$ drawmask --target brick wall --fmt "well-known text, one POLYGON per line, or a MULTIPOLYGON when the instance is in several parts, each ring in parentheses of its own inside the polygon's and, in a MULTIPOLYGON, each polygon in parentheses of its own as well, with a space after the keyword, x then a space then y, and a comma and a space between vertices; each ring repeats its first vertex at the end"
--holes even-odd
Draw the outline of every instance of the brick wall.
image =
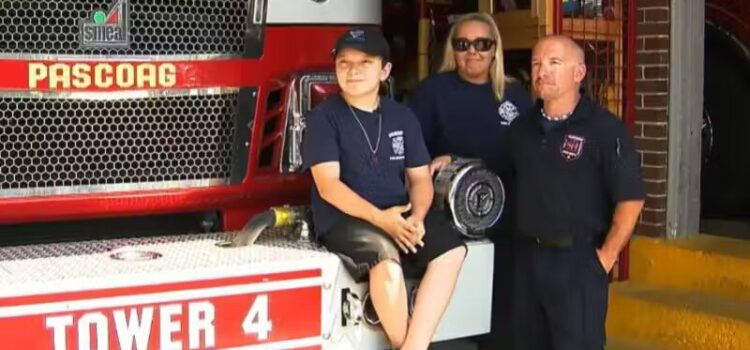
POLYGON ((641 155, 641 160, 648 196, 644 209, 635 232, 642 235, 655 236, 665 236, 666 217, 668 126, 669 52, 669 39, 670 25, 669 0, 639 0, 637 4, 637 52, 635 118, 635 136, 636 147, 641 155))

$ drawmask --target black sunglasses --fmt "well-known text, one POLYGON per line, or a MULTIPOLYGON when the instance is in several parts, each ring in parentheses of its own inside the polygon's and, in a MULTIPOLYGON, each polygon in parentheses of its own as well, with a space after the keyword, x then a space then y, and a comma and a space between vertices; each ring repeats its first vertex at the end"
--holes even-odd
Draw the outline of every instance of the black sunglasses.
POLYGON ((454 38, 451 43, 454 50, 461 52, 468 51, 472 46, 477 50, 475 51, 484 52, 489 51, 495 45, 495 41, 491 39, 487 38, 478 38, 472 41, 465 38, 454 38))

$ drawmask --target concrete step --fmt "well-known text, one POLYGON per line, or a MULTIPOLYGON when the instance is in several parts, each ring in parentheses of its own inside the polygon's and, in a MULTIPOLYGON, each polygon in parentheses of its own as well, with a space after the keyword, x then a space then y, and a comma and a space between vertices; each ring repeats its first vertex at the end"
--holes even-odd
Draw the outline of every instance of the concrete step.
POLYGON ((627 338, 615 337, 608 335, 607 338, 607 344, 605 348, 607 350, 680 350, 678 349, 669 347, 661 345, 659 345, 636 339, 627 338))
POLYGON ((631 241, 630 260, 630 280, 642 284, 705 293, 746 300, 750 300, 750 241, 706 235, 698 235, 689 239, 670 241, 641 237, 636 237, 631 241))
POLYGON ((633 339, 669 349, 701 350, 705 349, 732 350, 748 349, 750 342, 750 301, 692 291, 678 290, 661 287, 646 286, 631 281, 613 284, 611 289, 607 325, 608 335, 617 339, 633 339))

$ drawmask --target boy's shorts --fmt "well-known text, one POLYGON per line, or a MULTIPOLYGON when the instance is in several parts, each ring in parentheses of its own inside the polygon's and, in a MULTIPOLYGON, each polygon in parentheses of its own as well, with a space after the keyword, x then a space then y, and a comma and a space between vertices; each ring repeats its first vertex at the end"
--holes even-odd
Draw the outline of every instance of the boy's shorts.
POLYGON ((423 238, 424 246, 416 246, 417 253, 405 253, 400 250, 392 237, 380 228, 366 221, 349 216, 343 218, 321 237, 321 243, 330 251, 339 255, 347 269, 357 282, 362 282, 368 279, 369 270, 384 260, 389 259, 400 262, 405 276, 415 278, 422 275, 430 261, 457 247, 465 246, 460 234, 452 225, 444 213, 436 210, 428 213, 424 222, 426 232, 423 238))

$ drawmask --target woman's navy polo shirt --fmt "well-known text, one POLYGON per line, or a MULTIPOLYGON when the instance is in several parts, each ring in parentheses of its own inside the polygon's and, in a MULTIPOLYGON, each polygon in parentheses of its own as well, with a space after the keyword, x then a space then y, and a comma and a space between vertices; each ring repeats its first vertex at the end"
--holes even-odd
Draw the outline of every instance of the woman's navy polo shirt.
MULTIPOLYGON (((381 97, 379 109, 372 113, 350 108, 341 96, 333 96, 321 103, 309 114, 303 140, 303 153, 304 167, 308 168, 323 162, 338 161, 340 166, 340 180, 356 193, 375 206, 382 209, 408 203, 409 199, 405 183, 405 169, 429 164, 430 158, 417 120, 412 111, 406 107, 388 98, 381 97), (378 113, 382 115, 382 129, 380 142, 376 156, 377 160, 373 161, 371 149, 363 132, 364 127, 373 147, 377 144, 379 124, 378 113)), ((320 236, 330 230, 345 214, 321 198, 315 186, 313 186, 311 202, 316 235, 320 236)))
POLYGON ((517 117, 532 107, 532 100, 522 84, 515 82, 506 85, 504 99, 499 102, 495 97, 491 83, 475 84, 464 81, 456 72, 444 72, 433 75, 425 80, 409 100, 409 105, 417 116, 421 124, 427 146, 432 157, 447 154, 453 154, 464 157, 480 158, 493 170, 499 170, 499 162, 503 159, 504 141, 508 128, 517 117))

